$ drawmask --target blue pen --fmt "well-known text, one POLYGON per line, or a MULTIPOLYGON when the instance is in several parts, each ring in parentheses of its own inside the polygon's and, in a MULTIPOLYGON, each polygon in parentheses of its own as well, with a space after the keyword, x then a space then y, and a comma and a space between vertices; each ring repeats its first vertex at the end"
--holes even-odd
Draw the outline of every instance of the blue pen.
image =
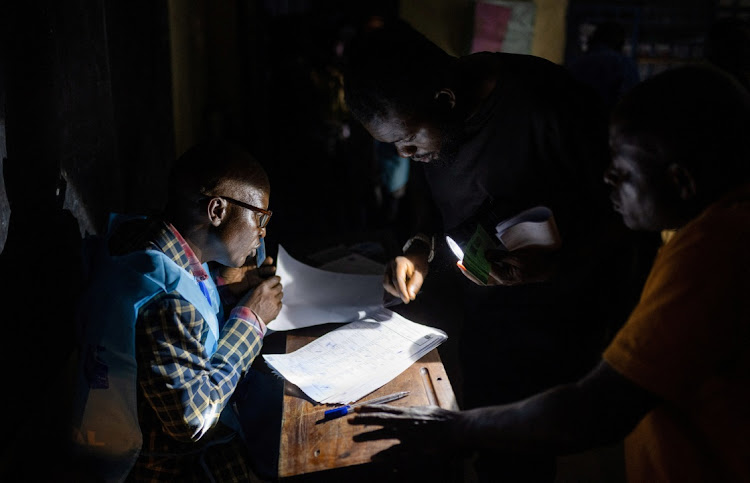
POLYGON ((259 247, 256 250, 256 267, 260 267, 265 260, 266 259, 266 255, 265 244, 264 238, 261 238, 259 247))
POLYGON ((373 404, 382 404, 406 397, 409 393, 409 391, 403 391, 380 397, 352 405, 347 405, 325 411, 324 415, 325 419, 332 419, 347 415, 357 406, 373 404))

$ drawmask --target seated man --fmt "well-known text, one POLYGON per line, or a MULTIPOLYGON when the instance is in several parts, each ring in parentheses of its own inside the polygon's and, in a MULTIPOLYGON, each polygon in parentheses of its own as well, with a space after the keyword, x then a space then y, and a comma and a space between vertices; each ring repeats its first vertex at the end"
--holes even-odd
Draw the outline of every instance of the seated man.
POLYGON ((83 424, 77 424, 79 447, 96 462, 81 469, 103 474, 138 481, 247 481, 257 479, 249 464, 248 451, 238 419, 235 390, 262 347, 266 324, 277 316, 282 306, 282 286, 268 257, 260 268, 246 262, 260 246, 271 214, 268 210, 270 187, 266 172, 254 158, 236 145, 209 144, 193 147, 178 159, 171 173, 167 206, 162 216, 116 220, 98 256, 93 257, 93 277, 82 307, 82 321, 87 340, 82 359, 86 382, 84 400, 83 424), (213 279, 217 277, 246 289, 231 308, 223 306, 213 279), (129 419, 130 424, 104 428, 100 421, 129 419), (219 264, 213 278, 208 262, 219 264))
POLYGON ((403 408, 392 406, 361 406, 351 423, 380 425, 384 428, 355 436, 359 440, 397 438, 402 443, 385 451, 399 456, 410 452, 492 448, 514 453, 568 453, 625 439, 627 477, 631 481, 750 481, 750 276, 750 122, 750 98, 737 82, 725 74, 705 66, 679 67, 644 81, 625 96, 613 114, 609 137, 614 159, 604 178, 613 187, 611 200, 629 228, 640 230, 675 230, 656 257, 639 302, 594 369, 576 383, 560 385, 515 403, 456 412, 433 407, 403 408))

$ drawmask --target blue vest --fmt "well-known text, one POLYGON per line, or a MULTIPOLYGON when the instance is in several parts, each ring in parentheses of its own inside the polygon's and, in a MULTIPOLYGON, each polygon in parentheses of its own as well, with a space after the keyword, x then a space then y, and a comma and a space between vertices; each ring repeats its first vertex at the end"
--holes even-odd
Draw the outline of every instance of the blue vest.
POLYGON ((210 326, 205 346, 210 356, 216 350, 219 333, 219 317, 221 313, 218 292, 210 276, 205 285, 211 303, 193 276, 160 251, 150 250, 114 257, 108 255, 105 239, 93 238, 85 241, 89 253, 86 258, 91 264, 89 284, 82 297, 79 309, 79 358, 77 366, 73 421, 75 450, 92 472, 106 481, 124 481, 136 460, 143 443, 138 421, 136 397, 137 391, 135 349, 135 327, 139 309, 157 294, 176 291, 197 309, 210 326))

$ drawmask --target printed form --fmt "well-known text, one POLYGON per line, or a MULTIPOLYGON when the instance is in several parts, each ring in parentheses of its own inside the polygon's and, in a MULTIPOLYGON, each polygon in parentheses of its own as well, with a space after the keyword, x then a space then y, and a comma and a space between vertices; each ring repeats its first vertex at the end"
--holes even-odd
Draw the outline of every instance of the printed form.
POLYGON ((296 385, 316 402, 328 404, 348 404, 358 400, 392 380, 416 361, 446 340, 447 336, 443 331, 413 322, 385 308, 381 308, 376 312, 362 319, 342 326, 289 354, 272 354, 263 356, 268 365, 286 379, 296 385))

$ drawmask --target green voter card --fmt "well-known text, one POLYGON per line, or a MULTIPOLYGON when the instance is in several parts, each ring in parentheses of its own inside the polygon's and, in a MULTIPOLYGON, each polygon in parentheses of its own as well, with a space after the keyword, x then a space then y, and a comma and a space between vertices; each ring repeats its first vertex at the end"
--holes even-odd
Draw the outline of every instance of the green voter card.
POLYGON ((462 264, 467 270, 483 283, 487 283, 492 263, 488 261, 485 255, 485 251, 489 249, 493 249, 498 247, 498 242, 491 237, 483 227, 478 224, 476 229, 466 246, 462 264))

